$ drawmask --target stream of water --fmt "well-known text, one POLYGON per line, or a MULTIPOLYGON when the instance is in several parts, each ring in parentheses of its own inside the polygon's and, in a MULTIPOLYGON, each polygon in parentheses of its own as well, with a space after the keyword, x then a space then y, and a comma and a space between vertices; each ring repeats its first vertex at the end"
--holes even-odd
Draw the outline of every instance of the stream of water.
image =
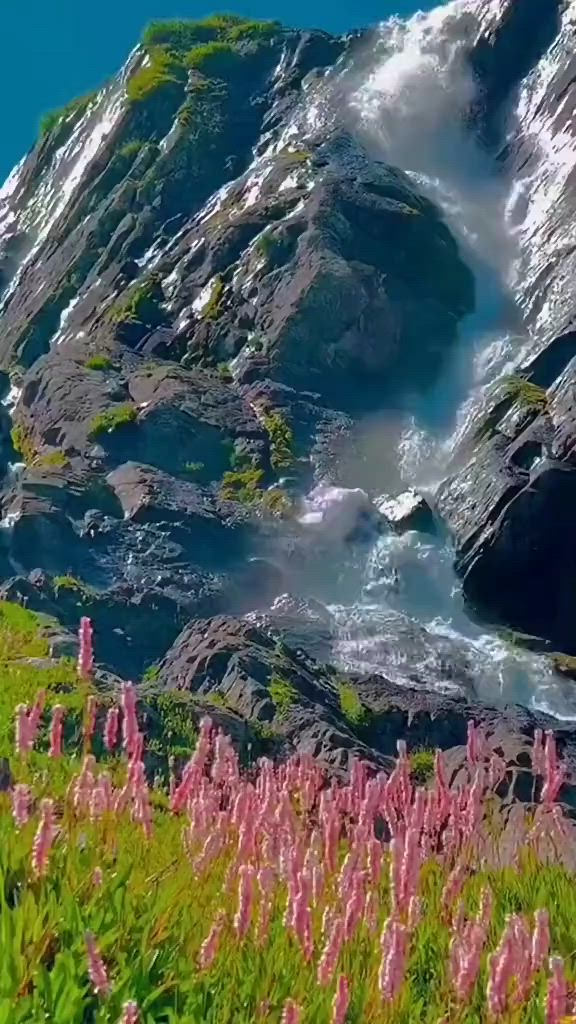
MULTIPOLYGON (((409 398, 398 430, 395 459, 403 485, 433 494, 467 430, 471 429, 495 380, 522 364, 534 343, 525 329, 515 302, 514 283, 519 256, 515 228, 508 222, 509 189, 464 127, 463 114, 474 96, 474 83, 464 55, 477 28, 477 7, 458 1, 406 21, 395 20, 382 26, 377 64, 351 98, 374 156, 408 172, 421 192, 436 202, 460 246, 462 255, 476 276, 476 310, 461 326, 458 344, 443 376, 426 398, 409 398)), ((402 535, 386 534, 373 546, 354 579, 355 593, 339 594, 331 609, 337 628, 336 654, 347 668, 382 671, 399 682, 425 682, 437 688, 451 689, 457 684, 487 701, 518 702, 566 719, 576 718, 576 695, 552 670, 550 660, 522 649, 471 619, 464 605, 460 585, 453 569, 453 553, 447 540, 412 532, 402 535)), ((374 485, 386 484, 374 469, 374 485)))

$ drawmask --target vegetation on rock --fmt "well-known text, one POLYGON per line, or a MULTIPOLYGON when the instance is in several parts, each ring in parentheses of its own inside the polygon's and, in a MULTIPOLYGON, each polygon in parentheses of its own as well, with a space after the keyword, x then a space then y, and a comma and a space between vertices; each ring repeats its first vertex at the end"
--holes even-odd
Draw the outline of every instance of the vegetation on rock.
POLYGON ((264 415, 263 424, 268 434, 270 445, 270 458, 272 467, 277 470, 289 469, 293 464, 294 460, 293 447, 294 439, 292 430, 280 411, 274 410, 264 415))
POLYGON ((148 64, 139 68, 131 77, 127 84, 127 95, 130 102, 134 104, 144 102, 165 86, 183 86, 183 77, 180 62, 171 54, 159 47, 149 49, 148 55, 148 64))
POLYGON ((410 754, 410 769, 412 777, 417 785, 425 785, 434 776, 435 756, 435 752, 430 749, 421 748, 414 751, 410 754))
POLYGON ((271 699, 275 706, 278 719, 281 720, 285 718, 292 707, 297 703, 298 697, 298 693, 293 685, 289 682, 277 676, 273 676, 268 685, 268 691, 271 699))
POLYGON ((29 431, 22 423, 16 423, 11 430, 11 436, 12 444, 16 452, 21 455, 24 462, 28 465, 32 465, 37 456, 37 450, 29 431))
POLYGON ((220 313, 221 306, 224 290, 224 284, 221 277, 218 274, 215 279, 210 293, 210 297, 201 311, 204 319, 211 320, 216 320, 220 313))
POLYGON ((42 138, 50 133, 63 122, 73 117, 78 118, 84 113, 97 94, 96 92, 92 92, 83 96, 74 99, 64 106, 43 115, 40 125, 40 134, 42 138))
POLYGON ((137 410, 134 405, 127 403, 112 408, 96 415, 90 422, 88 434, 89 439, 93 440, 106 433, 111 433, 121 428, 135 423, 138 416, 137 410))
POLYGON ((113 363, 110 357, 105 355, 95 355, 87 360, 86 367, 89 369, 97 371, 104 371, 113 368, 113 363))
POLYGON ((264 470, 253 466, 249 466, 243 469, 226 471, 223 476, 220 488, 220 494, 223 499, 238 501, 244 504, 252 504, 261 500, 262 493, 261 486, 264 476, 264 470))
POLYGON ((513 399, 521 408, 526 410, 541 411, 545 409, 547 404, 547 393, 545 389, 519 376, 510 375, 504 382, 504 395, 509 398, 513 399))
POLYGON ((338 686, 340 709, 345 718, 354 726, 358 727, 366 724, 369 717, 368 711, 362 702, 357 692, 350 683, 341 682, 338 686))
POLYGON ((69 465, 69 459, 63 451, 55 450, 46 454, 42 454, 36 457, 33 464, 39 468, 63 468, 69 465))
POLYGON ((74 592, 79 598, 84 599, 92 595, 93 592, 89 586, 79 579, 71 575, 67 574, 53 577, 52 584, 56 593, 63 590, 74 592))
POLYGON ((125 324, 144 323, 152 326, 161 324, 165 319, 160 304, 164 298, 160 280, 153 273, 130 289, 113 305, 111 312, 112 323, 125 324))

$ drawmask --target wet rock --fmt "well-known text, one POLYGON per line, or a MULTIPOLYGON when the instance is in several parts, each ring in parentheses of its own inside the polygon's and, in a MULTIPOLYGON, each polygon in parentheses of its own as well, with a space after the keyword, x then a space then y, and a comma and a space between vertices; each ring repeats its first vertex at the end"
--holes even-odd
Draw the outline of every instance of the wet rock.
POLYGON ((409 490, 394 497, 383 495, 374 499, 374 504, 377 510, 383 515, 385 519, 396 531, 401 532, 408 530, 413 530, 426 533, 434 533, 435 527, 432 510, 424 497, 413 490, 409 490))

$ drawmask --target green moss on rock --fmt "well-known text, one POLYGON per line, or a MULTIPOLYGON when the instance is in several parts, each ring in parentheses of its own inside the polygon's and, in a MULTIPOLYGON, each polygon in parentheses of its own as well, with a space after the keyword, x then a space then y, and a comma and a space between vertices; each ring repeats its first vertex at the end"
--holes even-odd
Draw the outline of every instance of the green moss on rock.
POLYGON ((88 435, 90 440, 94 440, 106 433, 110 433, 127 426, 134 424, 137 420, 138 415, 136 406, 126 403, 112 408, 95 416, 90 423, 88 435))
POLYGON ((91 102, 95 99, 98 92, 94 91, 90 93, 74 99, 64 106, 44 114, 40 123, 40 134, 41 138, 45 137, 64 122, 72 119, 76 120, 84 113, 91 102))
POLYGON ((142 103, 160 90, 168 86, 183 86, 184 76, 182 72, 181 62, 168 52, 160 47, 149 49, 148 55, 149 63, 141 67, 132 75, 127 84, 127 94, 129 101, 133 104, 142 103))

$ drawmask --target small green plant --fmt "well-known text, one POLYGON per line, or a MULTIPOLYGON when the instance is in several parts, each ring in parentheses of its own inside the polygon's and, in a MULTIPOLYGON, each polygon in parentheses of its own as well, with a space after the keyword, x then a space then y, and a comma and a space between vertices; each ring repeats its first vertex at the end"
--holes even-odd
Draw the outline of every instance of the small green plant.
POLYGON ((154 664, 147 667, 143 674, 142 679, 145 682, 154 682, 158 679, 160 672, 160 668, 158 664, 154 664))
POLYGON ((185 58, 185 63, 188 68, 194 71, 200 72, 204 75, 211 78, 226 78, 242 60, 242 56, 230 42, 215 40, 195 47, 189 51, 185 58))
POLYGON ((519 376, 512 375, 504 380, 503 392, 504 396, 513 400, 523 409, 533 411, 542 411, 546 408, 548 399, 546 390, 543 388, 519 376))
POLYGON ((11 438, 14 449, 22 458, 27 465, 32 465, 37 456, 36 448, 29 430, 22 423, 16 423, 11 430, 11 438))
POLYGON ((98 92, 95 91, 77 98, 60 108, 44 114, 40 123, 40 134, 41 138, 49 134, 64 121, 81 116, 96 96, 98 92))
POLYGON ((160 280, 156 275, 152 274, 143 281, 129 289, 112 307, 110 318, 114 324, 130 324, 143 323, 153 326, 158 326, 165 320, 160 305, 164 298, 160 280))
POLYGON ((86 583, 71 575, 67 574, 53 577, 52 583, 56 596, 61 591, 70 591, 75 593, 83 599, 87 598, 93 593, 90 587, 86 583))
POLYGON ((182 69, 179 61, 170 53, 159 47, 153 47, 148 50, 149 63, 134 73, 127 83, 127 95, 130 103, 135 104, 141 103, 148 99, 160 90, 168 86, 182 86, 184 81, 182 69))
POLYGON ((368 713, 361 700, 357 692, 351 684, 343 682, 338 685, 340 709, 345 718, 354 726, 358 727, 366 724, 368 713))
POLYGON ((308 150, 299 149, 297 150, 283 150, 282 156, 288 161, 293 164, 305 163, 311 158, 311 154, 308 150))
POLYGON ((293 504, 289 496, 286 491, 280 488, 276 488, 262 492, 261 503, 261 507, 272 515, 281 518, 286 518, 292 514, 293 510, 293 504))
POLYGON ((141 139, 133 139, 121 146, 116 155, 116 158, 126 163, 132 163, 144 148, 146 147, 147 143, 141 139))
POLYGON ((242 470, 232 470, 224 473, 220 488, 220 495, 222 499, 236 501, 246 504, 253 504, 259 502, 262 496, 261 484, 264 477, 264 471, 255 467, 250 467, 242 470))
POLYGON ((107 355, 95 355, 87 360, 86 364, 85 364, 88 369, 96 371, 103 371, 113 368, 113 361, 107 355))
POLYGON ((223 381, 228 382, 233 381, 233 376, 231 372, 230 367, 228 362, 220 362, 217 366, 217 370, 218 374, 223 381))
POLYGON ((187 462, 184 466, 184 472, 189 475, 193 476, 197 476, 203 472, 205 468, 205 464, 202 462, 187 462))
POLYGON ((264 416, 263 420, 264 426, 268 434, 270 445, 270 458, 272 467, 277 470, 289 469, 293 464, 294 460, 293 448, 294 440, 292 429, 279 411, 272 411, 264 416))
POLYGON ((416 784, 420 786, 424 785, 434 776, 435 760, 435 753, 432 749, 422 748, 412 752, 409 757, 411 777, 416 784))
POLYGON ((64 468, 69 465, 69 460, 65 453, 59 450, 54 450, 52 452, 40 455, 34 460, 34 466, 41 468, 48 468, 52 467, 59 468, 64 468))
POLYGON ((113 432, 136 422, 138 417, 137 409, 132 405, 127 403, 98 414, 93 418, 90 424, 88 434, 89 439, 93 440, 104 434, 113 432))
POLYGON ((220 314, 222 301, 224 290, 224 284, 221 277, 217 275, 215 280, 208 300, 202 311, 204 318, 208 320, 216 320, 220 314))
POLYGON ((298 692, 291 683, 277 676, 273 676, 270 680, 268 687, 270 697, 276 709, 278 719, 282 720, 286 718, 290 710, 296 703, 298 699, 298 692))

